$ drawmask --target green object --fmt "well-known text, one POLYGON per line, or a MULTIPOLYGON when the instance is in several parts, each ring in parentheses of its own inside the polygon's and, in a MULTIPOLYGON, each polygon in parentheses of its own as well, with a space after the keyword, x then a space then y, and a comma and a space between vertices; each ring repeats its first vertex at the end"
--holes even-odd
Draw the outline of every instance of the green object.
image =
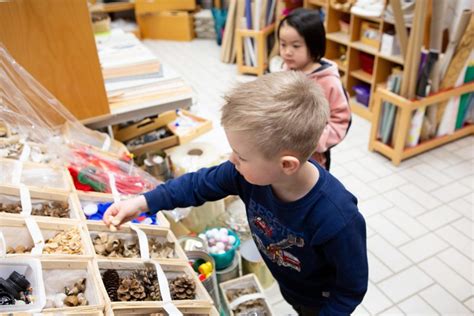
POLYGON ((192 265, 192 266, 194 270, 194 271, 198 272, 198 269, 200 265, 205 263, 207 262, 203 259, 199 258, 200 259, 196 259, 192 265))
POLYGON ((236 249, 240 246, 240 240, 238 236, 235 232, 230 229, 227 228, 229 233, 229 235, 231 235, 235 237, 235 242, 231 249, 227 250, 225 253, 221 254, 215 254, 209 253, 209 255, 211 255, 215 262, 215 266, 216 270, 222 270, 226 268, 232 264, 235 254, 236 249))
MULTIPOLYGON (((456 124, 455 128, 458 129, 463 127, 467 111, 469 107, 469 95, 472 93, 464 93, 460 98, 459 109, 457 115, 456 124)), ((472 63, 467 67, 464 79, 464 83, 468 83, 469 82, 474 81, 474 64, 472 63)))
POLYGON ((96 169, 91 167, 88 167, 81 170, 78 175, 78 181, 83 184, 88 185, 92 187, 94 191, 99 192, 106 192, 106 186, 105 184, 98 181, 95 181, 92 177, 96 175, 96 169))

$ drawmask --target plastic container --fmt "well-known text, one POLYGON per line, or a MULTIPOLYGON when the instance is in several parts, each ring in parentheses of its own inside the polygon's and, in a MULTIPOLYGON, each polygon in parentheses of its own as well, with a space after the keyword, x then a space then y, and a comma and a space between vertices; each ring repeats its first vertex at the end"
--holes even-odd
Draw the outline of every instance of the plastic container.
POLYGON ((368 107, 370 95, 370 86, 366 84, 361 83, 352 87, 353 90, 356 94, 356 101, 368 107))
POLYGON ((360 51, 359 56, 361 67, 362 70, 370 74, 373 74, 374 63, 375 57, 371 55, 361 52, 360 51))
MULTIPOLYGON (((232 247, 224 253, 222 254, 216 254, 210 253, 210 254, 214 259, 216 264, 216 268, 217 270, 221 270, 226 268, 232 264, 235 254, 236 249, 240 246, 240 240, 238 236, 235 232, 230 229, 226 228, 228 232, 229 237, 231 235, 235 237, 235 242, 232 247)), ((209 230, 214 228, 210 228, 203 233, 206 234, 209 230)))

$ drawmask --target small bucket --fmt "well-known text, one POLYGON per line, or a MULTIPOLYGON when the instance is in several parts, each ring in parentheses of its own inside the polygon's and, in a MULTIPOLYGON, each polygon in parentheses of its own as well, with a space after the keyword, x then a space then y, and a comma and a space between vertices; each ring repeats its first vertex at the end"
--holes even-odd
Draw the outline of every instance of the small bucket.
POLYGON ((216 270, 217 280, 218 284, 232 279, 237 278, 240 276, 239 265, 240 260, 240 256, 238 252, 235 252, 232 262, 227 268, 220 270, 216 270))
POLYGON ((218 310, 220 309, 220 300, 219 296, 216 276, 215 263, 214 259, 209 255, 206 252, 194 250, 195 251, 187 251, 185 252, 188 258, 192 260, 202 259, 207 262, 211 262, 213 269, 211 276, 205 279, 202 283, 206 289, 213 300, 215 305, 218 310))

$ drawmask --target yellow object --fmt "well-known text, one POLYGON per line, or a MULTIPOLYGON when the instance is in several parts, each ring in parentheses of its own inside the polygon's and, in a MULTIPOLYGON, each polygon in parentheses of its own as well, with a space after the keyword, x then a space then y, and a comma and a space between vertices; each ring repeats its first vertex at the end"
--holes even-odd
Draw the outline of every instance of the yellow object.
POLYGON ((137 14, 137 19, 141 32, 143 38, 159 39, 163 39, 181 41, 189 41, 195 38, 192 14, 185 11, 162 11, 143 14, 137 14))
POLYGON ((367 21, 363 21, 361 24, 361 30, 360 41, 377 49, 379 48, 381 36, 380 37, 379 25, 375 23, 371 23, 367 21))
POLYGON ((213 266, 212 266, 211 262, 207 262, 205 263, 200 265, 198 268, 199 273, 206 275, 206 278, 211 274, 213 270, 213 266))
POLYGON ((135 10, 136 14, 145 13, 164 11, 180 10, 193 11, 196 9, 196 0, 135 0, 135 10))

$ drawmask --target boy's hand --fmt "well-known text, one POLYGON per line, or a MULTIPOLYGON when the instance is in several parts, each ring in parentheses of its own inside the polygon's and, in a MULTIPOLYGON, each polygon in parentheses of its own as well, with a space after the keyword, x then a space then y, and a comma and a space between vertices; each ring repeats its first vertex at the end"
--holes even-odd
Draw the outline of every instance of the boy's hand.
POLYGON ((148 211, 148 208, 145 196, 141 195, 130 199, 118 202, 112 204, 107 210, 104 214, 103 219, 104 223, 108 226, 111 231, 115 231, 124 223, 132 220, 142 213, 148 211))

